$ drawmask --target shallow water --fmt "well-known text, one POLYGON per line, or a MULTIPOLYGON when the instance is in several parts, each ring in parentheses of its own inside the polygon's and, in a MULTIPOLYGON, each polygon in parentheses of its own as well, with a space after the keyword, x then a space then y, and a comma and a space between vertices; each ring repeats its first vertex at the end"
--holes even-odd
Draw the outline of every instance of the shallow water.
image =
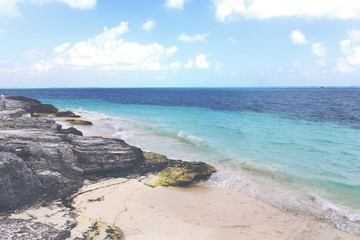
POLYGON ((145 150, 161 153, 173 158, 195 161, 204 161, 216 166, 219 171, 206 183, 229 186, 238 189, 278 207, 301 215, 322 219, 348 232, 360 234, 360 88, 332 89, 310 89, 90 89, 6 90, 5 95, 23 95, 36 98, 64 109, 76 110, 85 118, 101 120, 103 124, 95 127, 102 128, 112 132, 114 137, 118 137, 145 150))

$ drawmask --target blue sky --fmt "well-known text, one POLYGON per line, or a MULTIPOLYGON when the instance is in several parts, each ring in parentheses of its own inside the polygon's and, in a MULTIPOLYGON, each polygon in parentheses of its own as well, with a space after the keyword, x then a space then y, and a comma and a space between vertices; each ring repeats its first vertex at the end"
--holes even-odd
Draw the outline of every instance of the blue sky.
POLYGON ((0 87, 223 87, 274 86, 360 86, 360 1, 356 0, 179 0, 6 0, 0 0, 0 87))

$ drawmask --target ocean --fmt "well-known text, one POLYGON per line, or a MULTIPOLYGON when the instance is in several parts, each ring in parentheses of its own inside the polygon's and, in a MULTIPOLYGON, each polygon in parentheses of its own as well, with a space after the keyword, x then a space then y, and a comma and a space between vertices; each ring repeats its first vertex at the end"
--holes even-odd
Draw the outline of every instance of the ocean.
POLYGON ((350 233, 360 234, 360 88, 166 88, 104 89, 92 88, 90 89, 8 89, 0 91, 6 95, 20 95, 38 99, 45 103, 52 104, 63 110, 72 110, 90 120, 98 122, 93 128, 111 133, 113 137, 120 138, 144 150, 164 154, 170 158, 192 161, 203 161, 215 166, 219 170, 210 179, 198 184, 226 186, 245 193, 284 210, 306 217, 319 219, 350 233))

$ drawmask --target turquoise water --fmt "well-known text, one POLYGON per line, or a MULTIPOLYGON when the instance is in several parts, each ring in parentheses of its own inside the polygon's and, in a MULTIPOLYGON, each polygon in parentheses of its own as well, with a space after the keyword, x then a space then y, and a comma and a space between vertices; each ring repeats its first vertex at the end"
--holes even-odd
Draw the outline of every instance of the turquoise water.
POLYGON ((360 234, 360 88, 347 88, 319 89, 311 88, 277 89, 262 89, 27 89, 7 90, 6 95, 22 95, 39 99, 63 109, 69 109, 96 123, 92 128, 110 133, 114 137, 120 138, 147 151, 151 151, 167 155, 169 158, 193 161, 203 161, 214 165, 219 171, 208 180, 199 184, 225 186, 245 193, 287 211, 310 218, 320 219, 350 233, 360 234))
POLYGON ((215 165, 219 171, 206 184, 226 185, 243 191, 283 209, 307 216, 321 218, 342 229, 354 233, 359 233, 360 185, 360 129, 343 126, 332 122, 313 122, 280 117, 269 113, 220 111, 196 107, 162 106, 111 103, 98 100, 43 100, 64 109, 76 110, 81 115, 92 120, 101 120, 102 125, 93 127, 104 128, 112 131, 114 137, 118 137, 145 150, 164 154, 171 158, 206 162, 215 165))

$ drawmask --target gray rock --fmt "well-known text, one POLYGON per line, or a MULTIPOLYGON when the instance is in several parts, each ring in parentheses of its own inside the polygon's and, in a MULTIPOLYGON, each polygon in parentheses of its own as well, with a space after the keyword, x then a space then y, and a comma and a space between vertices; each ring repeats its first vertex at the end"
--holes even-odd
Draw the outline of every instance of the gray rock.
POLYGON ((4 114, 0 119, 0 212, 4 213, 24 206, 51 201, 57 199, 65 199, 80 188, 85 179, 97 179, 107 177, 127 177, 135 174, 139 175, 152 171, 162 171, 171 161, 162 161, 163 158, 147 156, 147 161, 141 149, 129 145, 122 140, 98 137, 83 137, 80 131, 73 128, 63 130, 61 126, 51 119, 39 117, 28 117, 34 109, 47 109, 53 111, 58 110, 51 105, 43 106, 39 101, 22 97, 7 97, 8 111, 19 112, 19 116, 4 114))
POLYGON ((26 166, 25 162, 20 158, 14 154, 9 152, 0 152, 0 177, 1 181, 0 188, 0 209, 8 209, 14 208, 19 205, 25 204, 30 201, 34 201, 38 192, 38 189, 41 184, 35 174, 30 168, 26 166))
MULTIPOLYGON (((65 198, 75 192, 81 187, 83 180, 87 178, 96 179, 109 176, 126 176, 130 174, 140 174, 143 170, 144 157, 140 149, 126 144, 123 140, 97 137, 81 137, 82 133, 74 128, 64 129, 52 120, 47 118, 27 117, 22 115, 17 117, 5 117, 0 120, 0 200, 0 210, 4 212, 41 201, 45 202, 60 198, 65 198)), ((40 105, 38 101, 25 98, 25 103, 21 101, 22 97, 12 97, 8 98, 11 109, 21 109, 22 113, 29 113, 29 105, 40 105)))
POLYGON ((144 158, 141 149, 126 144, 123 140, 117 139, 111 139, 99 137, 86 137, 84 138, 72 138, 71 143, 73 147, 73 151, 77 157, 77 165, 83 170, 85 175, 110 176, 115 176, 126 175, 125 173, 129 171, 133 173, 139 170, 138 166, 144 164, 144 158))
POLYGON ((79 136, 83 136, 83 133, 75 128, 71 127, 67 129, 60 129, 59 131, 60 133, 69 134, 73 134, 79 136))
POLYGON ((29 118, 30 114, 22 109, 16 109, 14 110, 6 110, 0 111, 0 118, 10 118, 19 117, 28 116, 29 118))
POLYGON ((35 113, 57 113, 58 109, 52 105, 50 104, 42 104, 40 101, 28 98, 21 96, 8 96, 10 97, 6 97, 7 101, 12 109, 17 108, 15 109, 19 108, 23 109, 28 112, 32 115, 35 113))
POLYGON ((49 240, 62 240, 70 237, 70 230, 60 230, 48 225, 42 223, 24 219, 16 219, 8 218, 0 220, 0 239, 12 239, 17 240, 21 239, 42 240, 46 239, 49 240))
POLYGON ((0 111, 2 111, 6 110, 6 102, 5 98, 3 94, 0 94, 0 111))

